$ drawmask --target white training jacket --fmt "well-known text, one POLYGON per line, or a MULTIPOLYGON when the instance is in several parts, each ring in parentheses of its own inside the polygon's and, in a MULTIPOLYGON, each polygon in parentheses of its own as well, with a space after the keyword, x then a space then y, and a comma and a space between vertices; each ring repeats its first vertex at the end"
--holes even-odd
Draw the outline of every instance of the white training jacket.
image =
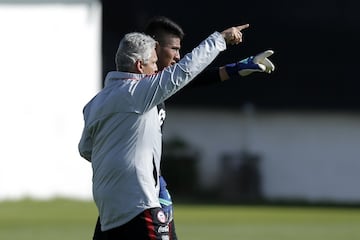
POLYGON ((183 87, 210 64, 220 52, 226 49, 225 40, 219 32, 214 32, 197 47, 187 54, 176 64, 154 75, 147 75, 122 72, 108 72, 105 81, 105 86, 84 108, 84 129, 78 146, 80 155, 92 163, 93 175, 93 196, 99 212, 103 232, 104 231, 123 225, 148 208, 161 207, 158 199, 159 189, 158 181, 161 155, 162 137, 159 118, 156 106, 174 94, 183 87))

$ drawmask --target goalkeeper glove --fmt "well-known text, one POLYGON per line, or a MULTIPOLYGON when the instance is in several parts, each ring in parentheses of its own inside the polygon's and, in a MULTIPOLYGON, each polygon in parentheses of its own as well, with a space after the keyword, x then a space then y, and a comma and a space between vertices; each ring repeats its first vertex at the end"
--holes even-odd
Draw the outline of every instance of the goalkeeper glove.
POLYGON ((274 64, 267 58, 272 55, 274 52, 271 50, 267 50, 255 56, 251 56, 238 62, 225 65, 225 69, 229 76, 235 76, 238 74, 241 76, 246 76, 254 72, 262 72, 271 73, 275 68, 274 64))
POLYGON ((164 212, 167 217, 167 221, 169 222, 173 220, 173 207, 171 197, 167 189, 166 188, 166 183, 163 177, 161 175, 159 178, 160 187, 159 198, 160 205, 164 212))

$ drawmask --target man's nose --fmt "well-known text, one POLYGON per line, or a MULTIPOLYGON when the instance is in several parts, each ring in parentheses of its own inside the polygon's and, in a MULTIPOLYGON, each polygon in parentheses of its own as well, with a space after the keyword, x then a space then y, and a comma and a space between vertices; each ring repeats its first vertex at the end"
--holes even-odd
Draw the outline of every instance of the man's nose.
POLYGON ((175 56, 176 61, 178 62, 180 60, 181 56, 179 51, 177 49, 175 56))

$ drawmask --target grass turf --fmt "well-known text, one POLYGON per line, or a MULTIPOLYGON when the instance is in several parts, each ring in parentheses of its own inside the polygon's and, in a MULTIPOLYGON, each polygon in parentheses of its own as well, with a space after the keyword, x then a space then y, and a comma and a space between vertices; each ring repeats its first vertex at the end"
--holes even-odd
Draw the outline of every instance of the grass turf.
MULTIPOLYGON (((186 240, 217 240, 221 239, 268 240, 337 240, 341 239, 352 240, 360 240, 360 208, 315 207, 273 206, 212 205, 189 205, 177 204, 175 208, 175 220, 179 239, 186 240)), ((24 200, 18 201, 6 201, 0 202, 0 239, 13 240, 43 240, 47 239, 58 240, 62 239, 72 240, 91 239, 97 215, 97 211, 93 202, 89 202, 61 199, 53 199, 55 200, 43 201, 24 200)))

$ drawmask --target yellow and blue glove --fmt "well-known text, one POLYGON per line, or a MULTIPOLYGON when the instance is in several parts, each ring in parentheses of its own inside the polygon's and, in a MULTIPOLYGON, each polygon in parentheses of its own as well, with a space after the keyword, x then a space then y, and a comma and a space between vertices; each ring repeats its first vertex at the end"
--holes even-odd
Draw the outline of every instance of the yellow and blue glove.
POLYGON ((254 56, 251 56, 240 61, 235 63, 228 64, 225 66, 226 72, 227 72, 229 76, 234 76, 238 75, 242 76, 246 76, 254 72, 263 72, 270 73, 274 71, 275 67, 273 63, 268 59, 268 58, 275 52, 271 50, 267 50, 254 56))

